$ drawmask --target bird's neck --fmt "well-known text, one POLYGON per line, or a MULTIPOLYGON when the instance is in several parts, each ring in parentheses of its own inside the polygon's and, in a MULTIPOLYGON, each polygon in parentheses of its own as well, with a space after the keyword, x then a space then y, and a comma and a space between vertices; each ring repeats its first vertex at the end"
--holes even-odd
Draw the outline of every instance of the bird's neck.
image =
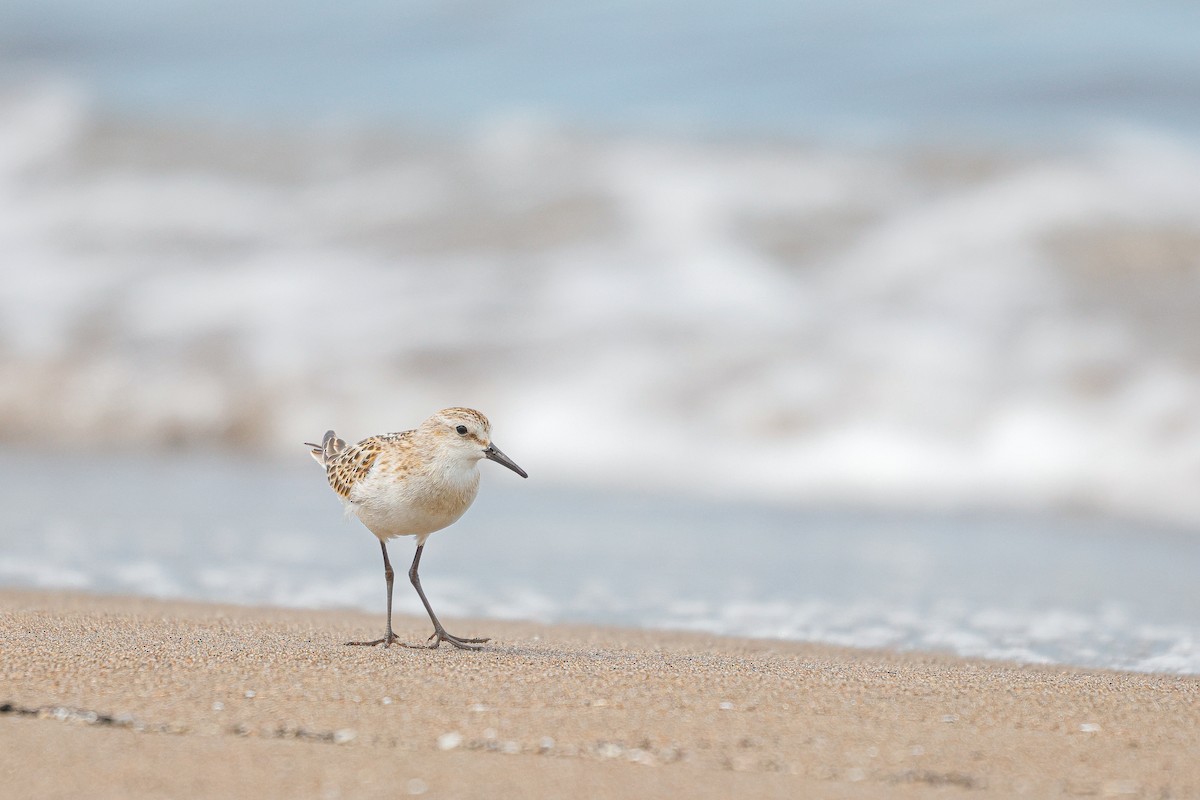
POLYGON ((448 487, 463 490, 472 490, 478 486, 479 478, 478 461, 459 458, 446 458, 434 461, 430 466, 429 475, 431 479, 448 487))

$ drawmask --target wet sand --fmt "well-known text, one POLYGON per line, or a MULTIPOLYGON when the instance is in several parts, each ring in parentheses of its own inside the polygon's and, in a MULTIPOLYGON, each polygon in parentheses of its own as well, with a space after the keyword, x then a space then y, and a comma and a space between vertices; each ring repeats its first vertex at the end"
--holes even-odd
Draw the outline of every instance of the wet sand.
MULTIPOLYGON (((905 797, 1200 796, 1200 678, 988 663, 930 654, 900 654, 793 643, 593 627, 447 619, 452 633, 495 637, 482 652, 344 647, 342 641, 380 635, 383 615, 227 606, 108 596, 4 590, 0 592, 0 778, 4 797, 453 797, 457 798, 620 797, 905 797)), ((399 618, 396 632, 417 643, 428 633, 424 619, 399 618)))

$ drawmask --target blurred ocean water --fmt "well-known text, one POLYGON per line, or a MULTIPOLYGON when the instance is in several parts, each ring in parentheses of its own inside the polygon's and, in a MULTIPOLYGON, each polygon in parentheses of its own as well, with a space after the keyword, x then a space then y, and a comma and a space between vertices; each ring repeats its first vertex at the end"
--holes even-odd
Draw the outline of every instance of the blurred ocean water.
POLYGON ((1200 520, 1200 281, 1200 144, 1158 133, 1126 131, 1066 152, 1032 155, 738 144, 583 134, 524 124, 502 124, 459 142, 365 131, 256 133, 108 121, 69 92, 39 85, 0 100, 0 247, 6 268, 0 298, 0 435, 11 441, 147 446, 231 445, 282 452, 332 426, 351 437, 412 425, 445 404, 475 404, 494 417, 502 442, 517 442, 559 482, 688 489, 742 497, 952 507, 969 504, 1095 508, 1181 520, 1200 520))
POLYGON ((302 124, 343 119, 461 131, 488 119, 530 113, 585 129, 759 134, 860 140, 1066 138, 1094 124, 1135 119, 1154 126, 1195 131, 1200 124, 1200 58, 1194 45, 1200 10, 1185 0, 1062 0, 1052 3, 981 0, 952 4, 859 0, 840 2, 769 0, 699 4, 673 0, 618 0, 602 3, 496 0, 347 0, 336 5, 255 0, 211 0, 205 3, 68 0, 50 4, 29 0, 8 0, 0 11, 0 58, 16 66, 65 74, 86 82, 101 104, 128 112, 302 124))
POLYGON ((492 416, 498 442, 538 479, 505 527, 518 550, 503 581, 467 559, 481 536, 446 534, 448 612, 581 618, 1197 673, 1200 602, 1179 565, 1195 566, 1200 506, 1200 138, 1200 9, 1185 2, 925 5, 752 2, 714 8, 674 3, 345 3, 327 9, 255 3, 13 2, 0 9, 0 433, 5 478, 18 486, 68 486, 79 500, 6 503, 0 522, 0 581, 271 602, 376 606, 374 556, 362 531, 341 561, 328 554, 329 509, 296 515, 302 494, 256 482, 284 481, 299 444, 334 426, 347 439, 413 426, 436 407, 466 403, 492 416), (694 575, 665 581, 637 563, 694 565, 694 575), (253 466, 200 459, 195 451, 241 453, 253 466), (97 452, 125 453, 119 487, 97 452), (742 553, 733 584, 716 580, 730 553, 742 553), (85 454, 64 485, 60 453, 85 454), (151 526, 132 514, 163 502, 151 526), (346 567, 335 577, 308 572, 329 563, 346 567), (135 485, 128 509, 110 497, 135 485))

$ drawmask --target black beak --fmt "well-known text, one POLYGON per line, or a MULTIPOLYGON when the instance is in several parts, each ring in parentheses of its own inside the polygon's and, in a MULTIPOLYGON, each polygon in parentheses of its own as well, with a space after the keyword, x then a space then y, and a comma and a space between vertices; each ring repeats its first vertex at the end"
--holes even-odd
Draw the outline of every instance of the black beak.
POLYGON ((523 478, 528 478, 527 473, 501 451, 493 443, 483 451, 486 458, 496 462, 510 469, 515 472, 523 478))

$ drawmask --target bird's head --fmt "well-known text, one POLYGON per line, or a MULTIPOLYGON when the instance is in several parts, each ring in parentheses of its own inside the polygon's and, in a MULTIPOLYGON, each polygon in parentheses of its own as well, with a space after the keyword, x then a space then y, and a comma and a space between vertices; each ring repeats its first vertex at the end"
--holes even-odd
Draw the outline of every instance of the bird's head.
POLYGON ((424 422, 423 427, 436 436, 442 447, 464 458, 474 461, 484 458, 492 460, 512 470, 524 478, 528 477, 526 472, 504 454, 491 440, 490 422, 482 413, 469 408, 455 407, 441 410, 424 422))

